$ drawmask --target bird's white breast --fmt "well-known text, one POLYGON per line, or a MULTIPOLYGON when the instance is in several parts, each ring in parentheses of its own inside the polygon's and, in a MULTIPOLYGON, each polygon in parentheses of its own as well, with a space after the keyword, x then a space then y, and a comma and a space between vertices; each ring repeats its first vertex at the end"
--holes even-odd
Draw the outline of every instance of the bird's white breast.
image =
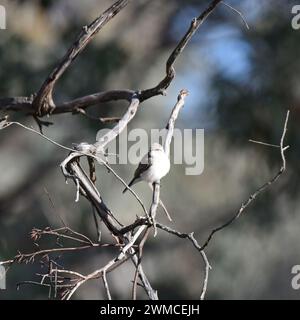
POLYGON ((142 174, 141 177, 148 182, 152 183, 161 179, 162 178, 169 172, 170 168, 170 161, 167 155, 162 151, 153 151, 151 152, 152 164, 149 169, 142 174))

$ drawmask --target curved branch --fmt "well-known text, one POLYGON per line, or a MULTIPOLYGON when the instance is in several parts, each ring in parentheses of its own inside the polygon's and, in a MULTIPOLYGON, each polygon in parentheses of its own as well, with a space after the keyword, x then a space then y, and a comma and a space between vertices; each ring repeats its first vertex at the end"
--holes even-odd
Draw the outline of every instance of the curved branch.
MULTIPOLYGON (((53 89, 57 81, 77 56, 93 38, 98 31, 120 11, 128 4, 130 0, 118 0, 115 4, 108 9, 88 27, 84 27, 77 39, 66 54, 47 78, 44 82, 38 93, 29 97, 12 97, 0 99, 0 109, 3 109, 24 112, 41 117, 50 114, 58 114, 70 112, 75 113, 79 113, 80 109, 84 109, 90 106, 98 103, 119 100, 128 100, 129 102, 135 90, 113 90, 89 95, 66 102, 59 105, 55 105, 52 95, 53 89)), ((174 64, 192 37, 205 20, 222 1, 220 0, 213 0, 206 10, 203 11, 198 18, 193 19, 187 32, 170 55, 166 63, 166 76, 158 85, 152 88, 139 91, 137 96, 141 102, 158 95, 164 94, 166 89, 168 88, 175 77, 175 71, 174 64)))
POLYGON ((280 178, 281 175, 285 172, 286 168, 286 163, 285 152, 289 146, 284 146, 284 140, 286 135, 288 122, 289 118, 289 111, 288 109, 286 116, 283 130, 279 145, 282 164, 280 169, 275 176, 265 183, 250 195, 250 197, 244 202, 243 202, 241 206, 234 216, 226 222, 220 226, 212 230, 209 235, 207 239, 201 247, 202 250, 207 247, 212 238, 214 234, 231 225, 234 221, 238 219, 248 206, 263 192, 280 178))
POLYGON ((169 87, 176 74, 175 70, 174 65, 177 59, 185 48, 188 43, 198 29, 206 19, 214 10, 217 6, 223 0, 213 0, 207 8, 208 9, 204 10, 198 18, 194 18, 191 23, 190 27, 186 33, 177 45, 169 57, 166 63, 166 75, 162 81, 156 86, 150 89, 143 90, 140 94, 140 98, 141 102, 154 96, 158 95, 165 94, 165 90, 169 87))
POLYGON ((56 83, 66 70, 76 58, 84 49, 87 45, 102 28, 116 15, 128 4, 130 0, 118 0, 109 8, 105 11, 98 17, 88 26, 83 27, 81 32, 75 41, 69 49, 65 55, 50 74, 44 82, 42 86, 36 96, 33 102, 33 105, 37 115, 42 116, 51 113, 55 107, 55 104, 52 97, 54 87, 56 83))

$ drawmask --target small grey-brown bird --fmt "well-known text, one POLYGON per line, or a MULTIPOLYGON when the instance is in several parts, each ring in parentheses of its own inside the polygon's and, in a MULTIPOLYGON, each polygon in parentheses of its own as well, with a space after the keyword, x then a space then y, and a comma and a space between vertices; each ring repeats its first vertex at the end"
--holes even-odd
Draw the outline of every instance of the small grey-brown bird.
MULTIPOLYGON (((143 157, 136 170, 133 178, 128 185, 130 187, 139 182, 143 181, 147 182, 152 185, 154 182, 158 181, 162 178, 169 172, 170 168, 170 161, 168 156, 165 152, 163 146, 158 143, 153 143, 148 153, 143 157)), ((123 193, 125 193, 128 188, 124 188, 123 193)))

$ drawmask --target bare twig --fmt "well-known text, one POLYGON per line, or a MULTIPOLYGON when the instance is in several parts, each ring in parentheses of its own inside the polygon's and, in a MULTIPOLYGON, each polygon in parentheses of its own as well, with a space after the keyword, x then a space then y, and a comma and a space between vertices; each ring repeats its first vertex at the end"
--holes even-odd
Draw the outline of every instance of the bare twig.
MULTIPOLYGON (((131 259, 137 269, 138 266, 138 274, 140 279, 142 283, 142 287, 143 287, 150 300, 158 300, 158 295, 157 290, 153 289, 153 288, 150 283, 145 274, 141 263, 139 264, 138 258, 135 253, 135 255, 132 256, 131 259)), ((133 248, 131 248, 131 253, 133 250, 133 248)))
MULTIPOLYGON (((160 198, 159 203, 160 205, 169 221, 172 221, 172 219, 166 207, 161 199, 160 198)), ((150 189, 151 187, 152 193, 153 191, 153 185, 149 184, 150 189)))
MULTIPOLYGON (((28 97, 12 97, 0 99, 0 109, 25 112, 31 115, 45 116, 49 114, 73 113, 81 113, 81 110, 98 103, 107 102, 117 100, 125 100, 130 101, 132 96, 135 91, 131 90, 114 90, 93 94, 75 99, 71 101, 58 105, 54 103, 52 96, 53 89, 55 84, 71 63, 100 29, 117 13, 128 4, 129 0, 119 0, 110 8, 106 11, 88 27, 84 27, 77 40, 72 46, 54 70, 48 77, 39 91, 37 95, 34 94, 28 97)), ((209 6, 198 17, 193 19, 187 32, 179 42, 176 47, 170 55, 166 64, 166 77, 155 87, 138 92, 138 97, 141 102, 158 95, 165 94, 166 89, 168 88, 175 77, 175 71, 174 64, 194 34, 206 19, 214 10, 222 0, 213 0, 209 6)))
POLYGON ((161 182, 157 181, 153 183, 153 192, 152 201, 150 209, 150 217, 152 221, 154 229, 154 237, 156 237, 157 233, 156 220, 156 216, 157 208, 159 204, 160 196, 160 183, 161 182))
POLYGON ((142 258, 143 252, 143 248, 145 244, 150 232, 150 228, 148 227, 145 232, 141 241, 139 244, 138 249, 138 260, 134 277, 132 289, 132 299, 135 300, 136 300, 137 296, 137 291, 138 277, 140 273, 140 269, 142 258))
POLYGON ((203 251, 205 250, 201 250, 201 255, 205 264, 205 274, 203 282, 202 291, 201 290, 200 300, 204 300, 205 298, 206 293, 208 284, 209 270, 210 272, 211 267, 205 252, 203 251))
POLYGON ((109 171, 110 172, 128 189, 136 199, 141 206, 146 216, 148 217, 148 213, 146 208, 144 204, 141 199, 134 190, 130 187, 128 185, 123 178, 119 177, 121 176, 117 174, 115 170, 104 161, 98 158, 98 162, 99 162, 105 166, 109 171))
POLYGON ((136 113, 139 106, 140 102, 137 95, 135 93, 132 97, 130 104, 127 111, 115 127, 106 134, 99 139, 95 144, 96 152, 101 153, 103 153, 103 149, 105 148, 107 144, 113 140, 119 135, 121 134, 123 130, 127 127, 128 123, 132 120, 136 113))
MULTIPOLYGON (((21 127, 38 135, 42 137, 51 143, 63 149, 70 151, 74 151, 75 150, 68 147, 62 145, 49 138, 40 132, 35 130, 35 129, 28 127, 18 122, 6 122, 5 125, 0 128, 0 130, 6 128, 10 127, 12 125, 16 125, 21 127)), ((85 155, 83 152, 82 155, 85 155)))
POLYGON ((221 1, 221 3, 229 8, 240 16, 243 22, 248 30, 250 29, 248 24, 243 14, 238 10, 232 6, 228 4, 223 1, 221 1))
POLYGON ((157 227, 167 232, 180 238, 188 239, 193 245, 200 253, 205 264, 205 273, 201 294, 199 299, 204 300, 207 289, 208 280, 209 274, 209 272, 211 268, 210 264, 204 251, 194 236, 194 233, 183 233, 173 229, 167 226, 157 223, 157 227))
POLYGON ((50 235, 55 237, 58 239, 67 239, 76 241, 84 244, 77 247, 67 247, 53 248, 40 250, 30 253, 24 254, 20 253, 14 257, 14 259, 4 261, 0 262, 0 265, 10 265, 14 263, 33 263, 38 255, 44 257, 53 253, 61 253, 73 251, 83 250, 91 248, 100 247, 102 248, 111 246, 116 248, 117 244, 106 244, 94 243, 88 238, 84 235, 76 232, 67 227, 66 228, 62 228, 54 230, 46 229, 43 230, 35 229, 31 232, 31 237, 35 242, 41 237, 45 235, 50 235), (71 232, 78 237, 69 236, 61 232, 71 232), (87 240, 82 240, 81 238, 85 239, 87 240))
POLYGON ((214 10, 221 1, 222 0, 213 0, 207 8, 201 14, 198 18, 194 18, 191 23, 190 27, 186 33, 177 45, 169 57, 166 64, 166 76, 157 86, 150 89, 143 90, 140 94, 140 100, 141 102, 154 96, 161 94, 165 94, 165 90, 169 87, 172 81, 175 77, 175 70, 174 65, 177 59, 193 36, 197 30, 203 23, 206 19, 214 10))
MULTIPOLYGON (((0 99, 0 108, 4 109, 24 112, 29 115, 35 116, 41 130, 42 124, 36 116, 42 117, 51 113, 57 114, 70 112, 74 113, 86 114, 85 109, 92 105, 99 103, 117 100, 125 100, 129 102, 129 107, 121 119, 113 119, 118 121, 114 128, 102 137, 94 144, 81 143, 74 149, 63 146, 40 133, 17 122, 5 122, 4 127, 16 124, 39 135, 58 146, 72 153, 62 162, 61 167, 65 177, 73 179, 77 188, 77 200, 80 194, 87 198, 113 236, 117 238, 118 243, 113 247, 122 246, 115 258, 110 261, 104 266, 87 275, 78 274, 70 270, 66 270, 50 265, 48 274, 43 275, 40 285, 44 285, 44 279, 50 280, 50 291, 54 283, 55 295, 58 288, 63 288, 67 290, 62 294, 63 299, 70 299, 77 290, 86 282, 92 279, 97 279, 102 277, 108 299, 112 299, 107 281, 106 274, 117 268, 130 258, 136 267, 136 272, 133 287, 133 297, 136 298, 136 289, 138 276, 149 298, 154 300, 158 299, 157 291, 153 289, 144 272, 141 262, 143 247, 150 231, 151 223, 148 218, 148 212, 139 197, 130 189, 144 210, 146 217, 139 218, 133 223, 125 227, 120 225, 104 202, 94 183, 96 178, 93 158, 105 166, 126 186, 128 186, 100 156, 105 154, 105 147, 122 132, 134 117, 139 107, 140 103, 154 96, 163 94, 175 77, 175 62, 190 40, 195 32, 222 0, 213 0, 206 10, 197 18, 193 19, 190 27, 169 57, 166 66, 166 76, 156 87, 142 91, 122 90, 115 90, 103 92, 78 98, 60 105, 55 105, 52 94, 56 83, 72 62, 91 40, 100 29, 128 4, 129 0, 118 0, 107 10, 88 26, 84 28, 72 46, 45 81, 37 94, 29 97, 20 97, 0 99), (80 165, 79 160, 83 156, 87 156, 91 168, 89 177, 80 165), (73 278, 69 280, 65 275, 69 275, 73 278)), ((84 248, 105 246, 98 243, 94 244, 90 239, 73 232, 69 235, 64 233, 66 228, 52 230, 45 230, 41 234, 48 234, 59 238, 73 240, 83 244, 81 247, 59 248, 47 249, 36 252, 25 258, 34 260, 34 256, 69 250, 79 250, 84 248)), ((173 110, 167 127, 168 131, 165 143, 165 149, 168 155, 173 134, 174 124, 188 91, 182 90, 178 96, 178 100, 173 110)), ((150 216, 155 219, 158 205, 160 201, 160 185, 158 181, 154 185, 153 198, 150 210, 150 216)), ((209 264, 204 251, 200 252, 206 264, 206 273, 201 298, 205 295, 207 284, 209 264)), ((200 247, 192 234, 186 236, 196 247, 200 247)), ((32 240, 36 240, 40 237, 40 233, 36 232, 32 240)), ((19 259, 25 259, 24 255, 20 254, 19 259)), ((154 222, 154 229, 156 234, 156 222, 154 222)))
POLYGON ((128 250, 130 250, 134 244, 135 241, 130 241, 122 250, 118 255, 118 256, 111 260, 103 267, 102 268, 95 271, 84 277, 83 279, 79 280, 73 288, 66 296, 65 300, 69 300, 73 295, 83 284, 89 280, 98 278, 103 276, 104 272, 105 274, 109 272, 110 272, 116 268, 121 264, 128 260, 131 256, 126 254, 128 250))
POLYGON ((170 146, 174 131, 175 122, 182 107, 184 106, 185 98, 188 94, 188 90, 184 89, 182 89, 179 94, 177 98, 177 101, 171 113, 171 115, 167 125, 166 128, 168 131, 165 139, 164 146, 165 151, 168 156, 170 155, 170 146))
POLYGON ((107 297, 108 300, 112 300, 110 291, 106 276, 106 271, 103 271, 103 275, 102 277, 106 293, 107 297))
POLYGON ((92 208, 93 216, 94 220, 97 234, 97 241, 99 242, 101 241, 102 233, 100 227, 100 222, 98 222, 98 220, 95 208, 94 207, 93 205, 92 208))
POLYGON ((249 198, 244 202, 243 202, 241 206, 234 216, 225 223, 211 231, 207 239, 202 246, 201 249, 203 249, 207 246, 214 235, 216 233, 227 227, 232 224, 235 220, 239 218, 240 216, 245 210, 256 198, 258 196, 274 183, 276 182, 285 171, 286 169, 286 163, 285 152, 287 148, 284 144, 284 140, 286 135, 288 122, 289 118, 289 111, 288 109, 286 116, 283 130, 280 141, 280 152, 282 164, 280 170, 277 172, 275 176, 265 183, 251 194, 249 198))
POLYGON ((264 142, 251 139, 248 140, 248 141, 253 143, 262 145, 270 147, 279 148, 280 148, 280 145, 278 145, 267 143, 264 142))

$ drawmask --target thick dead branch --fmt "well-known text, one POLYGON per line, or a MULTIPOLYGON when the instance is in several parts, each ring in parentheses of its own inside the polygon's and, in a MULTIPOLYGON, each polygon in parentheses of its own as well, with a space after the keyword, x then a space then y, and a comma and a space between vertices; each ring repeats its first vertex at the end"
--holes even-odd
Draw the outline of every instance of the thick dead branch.
POLYGON ((55 104, 53 100, 53 90, 56 83, 66 70, 76 58, 78 55, 104 26, 129 3, 129 0, 118 0, 109 8, 104 12, 97 18, 88 26, 83 27, 81 32, 76 40, 62 59, 55 68, 46 79, 41 88, 34 99, 33 104, 34 107, 38 116, 42 116, 50 113, 55 108, 55 104))
MULTIPOLYGON (((129 90, 111 90, 88 95, 83 97, 77 98, 73 100, 59 104, 57 104, 54 110, 52 110, 51 114, 56 114, 71 113, 73 114, 80 113, 89 107, 97 104, 106 102, 122 100, 130 102, 131 98, 135 91, 129 90)), ((0 98, 0 108, 1 110, 22 112, 29 115, 35 115, 36 111, 33 104, 34 96, 29 97, 20 97, 4 98, 0 98)))
POLYGON ((104 148, 106 147, 108 143, 115 139, 117 136, 121 134, 123 130, 127 127, 128 124, 134 117, 140 104, 140 102, 136 94, 133 94, 130 104, 127 111, 115 127, 102 137, 101 136, 100 140, 95 143, 96 153, 103 153, 104 148))
POLYGON ((175 70, 174 65, 177 59, 193 36, 197 30, 222 0, 216 0, 212 1, 208 8, 201 13, 198 18, 193 19, 187 32, 170 55, 166 64, 166 76, 158 85, 152 88, 143 90, 113 90, 89 95, 75 99, 71 101, 56 105, 53 100, 52 96, 54 87, 57 81, 78 55, 93 38, 98 31, 121 10, 128 4, 129 0, 119 0, 98 18, 88 27, 84 27, 77 39, 66 54, 45 81, 38 93, 27 97, 18 97, 0 98, 0 109, 5 110, 9 110, 23 112, 32 115, 37 115, 40 117, 50 114, 75 113, 79 113, 88 107, 99 103, 117 100, 125 100, 130 101, 134 92, 137 92, 137 98, 142 102, 152 97, 163 94, 170 85, 175 76, 175 70))
MULTIPOLYGON (((81 143, 73 149, 65 147, 46 137, 42 134, 17 122, 8 122, 6 118, 0 125, 0 129, 15 124, 40 135, 52 143, 71 152, 61 165, 62 170, 65 177, 73 180, 77 189, 75 200, 79 200, 79 194, 83 195, 92 205, 111 234, 117 239, 117 243, 111 246, 118 248, 118 253, 107 264, 87 275, 80 274, 71 270, 66 270, 55 265, 50 260, 48 273, 43 275, 41 282, 29 282, 53 288, 56 296, 57 289, 64 289, 63 299, 70 299, 77 290, 89 280, 102 278, 107 298, 112 299, 106 275, 131 258, 136 270, 132 290, 133 299, 137 298, 138 277, 142 286, 150 299, 157 300, 158 296, 157 291, 153 289, 142 267, 142 252, 152 226, 156 235, 157 227, 181 238, 187 238, 201 254, 205 265, 205 276, 201 296, 201 300, 205 296, 210 266, 204 251, 195 238, 193 234, 184 234, 155 222, 157 209, 160 202, 160 181, 154 183, 152 202, 149 215, 138 196, 131 190, 142 206, 145 215, 127 226, 122 226, 116 219, 110 210, 105 204, 95 185, 96 180, 94 162, 96 160, 107 168, 126 186, 125 182, 99 157, 105 154, 105 149, 108 143, 115 139, 125 129, 136 114, 141 102, 154 96, 164 94, 175 77, 175 71, 174 64, 196 31, 222 0, 213 0, 206 10, 197 18, 193 19, 189 28, 169 57, 166 66, 166 75, 155 87, 141 91, 125 90, 114 90, 93 94, 56 105, 53 100, 53 91, 57 82, 74 60, 101 29, 110 20, 128 4, 130 0, 118 0, 88 26, 83 28, 76 40, 45 81, 37 94, 29 97, 20 97, 0 99, 0 109, 23 112, 29 115, 33 115, 41 128, 43 124, 37 117, 42 117, 49 114, 76 113, 87 115, 85 110, 90 106, 100 103, 118 100, 128 101, 129 105, 127 110, 121 119, 112 119, 118 121, 115 127, 93 144, 81 143), (88 157, 90 168, 90 176, 83 170, 79 161, 82 156, 88 157)), ((33 262, 36 256, 45 256, 49 259, 49 254, 87 249, 93 247, 101 247, 109 244, 95 243, 83 235, 73 232, 65 234, 61 229, 55 230, 36 230, 31 239, 37 241, 41 235, 47 235, 56 236, 60 239, 66 239, 76 241, 79 247, 65 247, 45 249, 33 253, 17 255, 14 259, 2 262, 1 264, 9 265, 16 261, 20 263, 33 262)), ((167 134, 164 146, 166 153, 170 154, 170 145, 173 135, 175 123, 179 113, 184 104, 184 98, 189 93, 181 89, 167 125, 167 134)), ((284 148, 282 149, 283 165, 285 170, 284 148)))
POLYGON ((70 172, 75 180, 79 181, 80 188, 83 190, 83 193, 87 198, 94 206, 102 220, 108 229, 111 233, 118 237, 123 235, 119 231, 119 226, 115 219, 114 219, 112 214, 103 201, 103 200, 99 193, 90 179, 86 174, 77 161, 72 161, 69 165, 71 171, 70 172))

